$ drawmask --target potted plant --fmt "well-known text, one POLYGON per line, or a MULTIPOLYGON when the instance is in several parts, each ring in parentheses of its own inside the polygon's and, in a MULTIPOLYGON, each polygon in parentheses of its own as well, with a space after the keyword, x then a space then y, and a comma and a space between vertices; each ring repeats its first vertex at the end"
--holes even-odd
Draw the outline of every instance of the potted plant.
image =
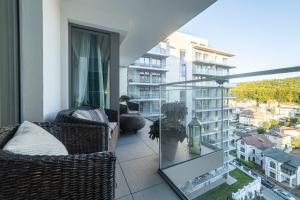
MULTIPOLYGON (((172 161, 175 157, 178 146, 178 141, 183 142, 186 137, 187 137, 186 132, 186 128, 182 122, 185 118, 187 114, 187 108, 184 103, 180 102, 173 102, 167 103, 162 105, 161 110, 162 114, 161 123, 161 136, 162 134, 161 142, 161 146, 162 156, 172 161)), ((159 138, 160 124, 158 119, 150 126, 149 137, 154 140, 159 138)))
POLYGON ((120 102, 128 102, 130 99, 130 97, 126 95, 123 95, 119 98, 120 102))

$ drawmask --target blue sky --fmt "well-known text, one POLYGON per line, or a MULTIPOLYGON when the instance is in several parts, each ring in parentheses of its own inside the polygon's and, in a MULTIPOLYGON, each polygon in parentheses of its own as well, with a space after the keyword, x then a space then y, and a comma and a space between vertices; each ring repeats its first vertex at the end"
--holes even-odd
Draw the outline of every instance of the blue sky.
POLYGON ((237 55, 231 59, 231 63, 239 67, 231 72, 233 73, 239 73, 285 67, 300 66, 300 0, 288 0, 284 1, 280 0, 218 0, 218 1, 181 28, 179 31, 208 39, 209 46, 220 49, 229 51, 237 55))

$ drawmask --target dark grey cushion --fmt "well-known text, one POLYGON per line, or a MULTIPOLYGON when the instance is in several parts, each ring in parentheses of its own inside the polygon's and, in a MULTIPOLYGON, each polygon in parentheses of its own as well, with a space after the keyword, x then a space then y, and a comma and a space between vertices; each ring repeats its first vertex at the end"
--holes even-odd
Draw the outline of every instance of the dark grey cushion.
POLYGON ((78 118, 88 120, 94 121, 101 122, 108 124, 109 122, 108 117, 105 113, 104 109, 102 108, 96 108, 98 109, 88 110, 77 110, 71 114, 73 115, 71 116, 78 118))

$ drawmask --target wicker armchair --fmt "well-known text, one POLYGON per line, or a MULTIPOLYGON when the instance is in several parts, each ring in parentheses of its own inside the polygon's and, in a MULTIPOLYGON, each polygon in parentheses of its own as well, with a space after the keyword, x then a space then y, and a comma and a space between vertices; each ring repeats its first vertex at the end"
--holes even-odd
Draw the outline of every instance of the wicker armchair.
POLYGON ((51 133, 65 145, 69 153, 67 156, 39 156, 19 155, 6 152, 2 150, 4 146, 14 135, 18 127, 0 128, 0 199, 7 200, 53 200, 74 199, 78 200, 93 199, 114 199, 115 171, 115 166, 116 158, 113 153, 107 152, 103 152, 103 139, 101 135, 99 127, 91 125, 61 124, 52 123, 36 123, 40 126, 51 133))
MULTIPOLYGON (((82 119, 77 118, 72 116, 72 113, 78 109, 85 109, 83 110, 96 109, 93 107, 83 107, 81 108, 75 108, 64 110, 59 112, 56 117, 55 122, 60 123, 84 124, 91 125, 97 125, 101 130, 101 134, 104 135, 108 136, 109 135, 109 131, 108 124, 100 122, 82 119)), ((119 136, 119 129, 120 128, 116 127, 112 134, 111 133, 112 137, 109 141, 107 136, 107 139, 105 143, 103 143, 105 151, 109 151, 114 152, 116 147, 117 140, 119 136)), ((114 110, 109 109, 105 109, 106 115, 107 115, 110 122, 118 122, 118 112, 114 110)))

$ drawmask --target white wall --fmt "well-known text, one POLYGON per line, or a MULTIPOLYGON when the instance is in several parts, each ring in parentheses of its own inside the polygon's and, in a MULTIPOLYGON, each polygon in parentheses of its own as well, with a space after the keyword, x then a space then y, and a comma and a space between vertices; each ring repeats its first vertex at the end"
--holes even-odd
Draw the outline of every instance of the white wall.
POLYGON ((20 3, 20 37, 21 39, 20 44, 21 56, 20 54, 21 72, 21 117, 22 121, 24 120, 35 121, 43 121, 43 14, 42 10, 43 3, 42 1, 30 0, 21 0, 20 3))
POLYGON ((60 0, 43 0, 43 73, 44 77, 43 86, 43 94, 44 98, 43 109, 43 116, 45 120, 52 120, 55 118, 56 114, 61 108, 61 93, 60 88, 61 84, 60 79, 60 0))

